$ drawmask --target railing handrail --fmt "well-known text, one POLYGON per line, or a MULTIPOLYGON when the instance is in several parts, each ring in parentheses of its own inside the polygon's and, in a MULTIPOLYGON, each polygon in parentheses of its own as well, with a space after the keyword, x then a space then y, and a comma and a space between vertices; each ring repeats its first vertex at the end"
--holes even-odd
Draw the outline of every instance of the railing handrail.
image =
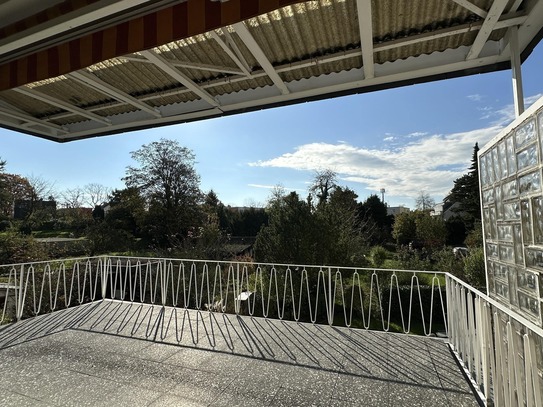
POLYGON ((327 269, 340 270, 356 270, 379 271, 383 271, 387 272, 396 271, 418 273, 446 275, 446 272, 434 270, 407 270, 399 268, 378 268, 354 266, 336 266, 332 265, 310 264, 279 263, 259 262, 251 262, 232 260, 221 260, 199 259, 174 258, 164 257, 129 256, 128 256, 106 255, 99 257, 130 259, 141 259, 161 261, 180 261, 187 262, 210 263, 241 264, 245 265, 276 266, 293 268, 294 267, 306 267, 327 269))
POLYGON ((464 287, 471 292, 475 294, 507 316, 525 326, 535 333, 542 337, 543 337, 543 329, 521 315, 518 314, 513 311, 494 299, 488 296, 488 295, 473 287, 457 277, 449 273, 446 273, 446 276, 464 287))

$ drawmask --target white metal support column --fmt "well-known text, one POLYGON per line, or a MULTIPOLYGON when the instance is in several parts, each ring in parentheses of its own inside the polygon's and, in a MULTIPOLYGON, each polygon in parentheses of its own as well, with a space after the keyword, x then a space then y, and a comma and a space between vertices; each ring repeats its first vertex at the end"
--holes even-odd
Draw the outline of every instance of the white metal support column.
POLYGON ((516 117, 519 117, 524 111, 524 101, 521 69, 520 52, 518 45, 518 26, 514 26, 510 28, 510 44, 511 58, 512 80, 513 93, 515 110, 516 117))

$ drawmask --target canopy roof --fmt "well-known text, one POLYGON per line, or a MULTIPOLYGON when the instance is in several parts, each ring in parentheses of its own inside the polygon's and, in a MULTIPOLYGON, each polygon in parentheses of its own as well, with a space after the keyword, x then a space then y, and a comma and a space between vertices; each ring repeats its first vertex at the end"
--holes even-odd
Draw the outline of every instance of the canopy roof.
POLYGON ((66 141, 219 116, 283 105, 509 68, 517 37, 521 61, 527 57, 541 38, 543 31, 543 0, 328 0, 309 1, 275 0, 115 0, 72 0, 49 2, 38 0, 0 0, 0 126, 58 141, 66 141))

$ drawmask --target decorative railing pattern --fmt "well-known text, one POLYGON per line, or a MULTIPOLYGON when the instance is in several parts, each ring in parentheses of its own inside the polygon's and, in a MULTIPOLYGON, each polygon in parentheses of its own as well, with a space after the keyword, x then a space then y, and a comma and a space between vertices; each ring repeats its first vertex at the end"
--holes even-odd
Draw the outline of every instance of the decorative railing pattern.
POLYGON ((472 381, 482 400, 497 406, 542 406, 543 330, 491 298, 449 274, 437 272, 315 266, 101 256, 97 257, 8 265, 0 265, 0 299, 1 323, 7 323, 91 302, 105 299, 222 313, 227 313, 375 330, 434 335, 441 333, 447 336, 452 350, 472 381))
POLYGON ((496 406, 542 406, 543 332, 541 328, 455 277, 447 273, 447 299, 449 343, 457 358, 461 363, 483 400, 496 406))
POLYGON ((5 282, 5 292, 1 316, 3 322, 21 319, 92 301, 107 299, 145 303, 215 312, 221 312, 333 325, 429 335, 446 330, 446 320, 444 290, 444 274, 435 272, 272 264, 119 257, 95 257, 0 266, 0 276, 5 282))

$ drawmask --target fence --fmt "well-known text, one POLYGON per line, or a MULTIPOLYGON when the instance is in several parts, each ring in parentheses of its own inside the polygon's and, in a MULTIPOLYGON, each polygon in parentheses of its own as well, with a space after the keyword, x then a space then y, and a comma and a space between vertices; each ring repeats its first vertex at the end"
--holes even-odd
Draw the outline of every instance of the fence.
POLYGON ((543 330, 450 274, 435 272, 294 265, 119 257, 104 256, 0 266, 0 304, 2 323, 12 322, 89 302, 108 299, 200 310, 376 330, 433 335, 441 333, 447 336, 451 348, 484 401, 499 406, 542 406, 543 330))
POLYGON ((2 322, 17 320, 96 300, 111 299, 193 309, 343 326, 429 335, 446 330, 446 322, 444 291, 444 274, 436 272, 386 270, 298 265, 264 264, 166 259, 115 257, 84 258, 0 266, 0 277, 6 286, 2 311, 2 322))

